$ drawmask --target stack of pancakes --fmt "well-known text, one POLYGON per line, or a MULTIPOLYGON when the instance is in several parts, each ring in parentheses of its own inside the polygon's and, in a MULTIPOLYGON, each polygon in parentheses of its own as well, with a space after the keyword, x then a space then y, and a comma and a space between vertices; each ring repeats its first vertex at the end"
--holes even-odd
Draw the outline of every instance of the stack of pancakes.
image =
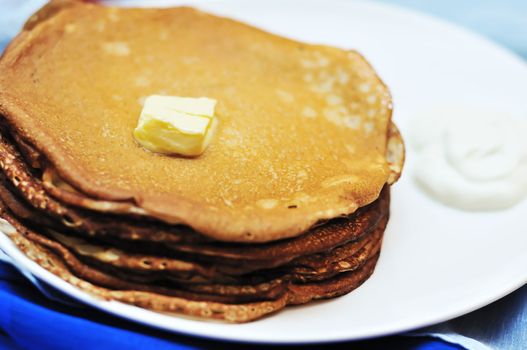
POLYGON ((272 35, 241 23, 188 8, 154 9, 119 9, 71 0, 56 0, 35 14, 0 59, 0 215, 11 225, 3 230, 27 256, 68 282, 96 296, 160 311, 238 322, 250 321, 290 305, 346 294, 364 282, 374 270, 389 215, 389 186, 399 178, 404 160, 404 146, 391 117, 390 92, 360 54, 326 46, 309 45, 272 35), (169 157, 144 150, 132 137, 145 96, 156 94, 216 98, 219 128, 208 150, 198 158, 169 157))

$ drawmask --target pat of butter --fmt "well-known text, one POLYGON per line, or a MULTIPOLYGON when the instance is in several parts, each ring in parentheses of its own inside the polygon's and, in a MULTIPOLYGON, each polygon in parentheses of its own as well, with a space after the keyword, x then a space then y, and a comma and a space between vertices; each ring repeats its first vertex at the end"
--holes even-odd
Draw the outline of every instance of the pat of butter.
POLYGON ((203 153, 209 144, 216 129, 217 120, 214 116, 214 110, 217 100, 206 98, 196 98, 153 95, 146 98, 137 126, 133 133, 136 140, 145 148, 153 152, 172 155, 177 154, 185 156, 197 156, 203 153))

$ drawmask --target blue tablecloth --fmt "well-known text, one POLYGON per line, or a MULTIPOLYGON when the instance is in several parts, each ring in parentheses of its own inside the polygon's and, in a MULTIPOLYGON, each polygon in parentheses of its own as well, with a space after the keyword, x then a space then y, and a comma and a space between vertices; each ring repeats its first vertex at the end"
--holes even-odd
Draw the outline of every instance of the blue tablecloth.
MULTIPOLYGON (((125 349, 129 350, 150 349, 162 350, 189 349, 240 349, 247 347, 242 344, 224 343, 171 334, 130 323, 92 309, 68 306, 46 298, 8 263, 2 262, 0 257, 0 349, 60 350, 65 349, 125 349)), ((527 349, 527 286, 513 294, 481 310, 443 324, 408 334, 358 342, 323 345, 329 350, 333 348, 360 349, 459 349, 462 347, 440 340, 445 339, 475 350, 490 349, 483 342, 497 349, 527 349)), ((379 0, 389 3, 401 4, 440 16, 465 25, 482 33, 527 57, 527 1, 520 0, 494 1, 469 0, 379 0)), ((0 5, 0 50, 18 30, 21 17, 31 13, 43 0, 26 1, 23 7, 20 0, 1 0, 0 5), (15 8, 19 16, 6 16, 9 7, 12 15, 15 8)), ((315 345, 301 348, 321 348, 315 345)))

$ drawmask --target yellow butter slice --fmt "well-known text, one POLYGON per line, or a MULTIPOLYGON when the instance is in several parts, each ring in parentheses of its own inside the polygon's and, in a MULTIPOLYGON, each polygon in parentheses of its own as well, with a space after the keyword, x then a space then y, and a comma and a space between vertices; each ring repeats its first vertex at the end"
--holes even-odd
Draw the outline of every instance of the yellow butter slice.
POLYGON ((138 123, 133 134, 136 140, 145 148, 153 152, 172 155, 177 154, 185 156, 197 156, 203 153, 209 144, 216 129, 217 121, 214 115, 216 100, 203 97, 198 98, 153 95, 146 98, 138 123))

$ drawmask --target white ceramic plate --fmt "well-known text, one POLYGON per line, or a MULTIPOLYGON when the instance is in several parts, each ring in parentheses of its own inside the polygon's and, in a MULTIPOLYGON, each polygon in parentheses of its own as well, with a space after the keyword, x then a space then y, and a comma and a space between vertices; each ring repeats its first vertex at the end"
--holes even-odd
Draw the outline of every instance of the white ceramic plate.
MULTIPOLYGON (((204 337, 229 340, 274 343, 304 343, 358 339, 400 332, 440 322, 474 310, 510 293, 527 282, 527 200, 506 212, 468 213, 449 208, 435 202, 420 192, 411 179, 414 154, 409 148, 406 172, 393 189, 392 216, 386 235, 380 260, 373 276, 357 290, 341 298, 287 309, 273 316, 248 324, 236 325, 205 322, 163 315, 126 305, 94 299, 52 275, 24 257, 5 236, 0 235, 0 246, 17 264, 56 288, 85 303, 127 319, 167 330, 204 337)), ((440 107, 462 105, 467 108, 488 109, 527 115, 527 67, 524 62, 499 47, 467 31, 438 20, 394 7, 370 3, 349 1, 289 1, 271 0, 253 1, 209 1, 191 2, 203 9, 240 19, 276 33, 305 41, 358 49, 370 60, 393 92, 395 107, 394 118, 404 134, 408 134, 409 118, 420 112, 426 119, 426 111, 440 107)), ((156 4, 168 4, 157 0, 156 4)))

